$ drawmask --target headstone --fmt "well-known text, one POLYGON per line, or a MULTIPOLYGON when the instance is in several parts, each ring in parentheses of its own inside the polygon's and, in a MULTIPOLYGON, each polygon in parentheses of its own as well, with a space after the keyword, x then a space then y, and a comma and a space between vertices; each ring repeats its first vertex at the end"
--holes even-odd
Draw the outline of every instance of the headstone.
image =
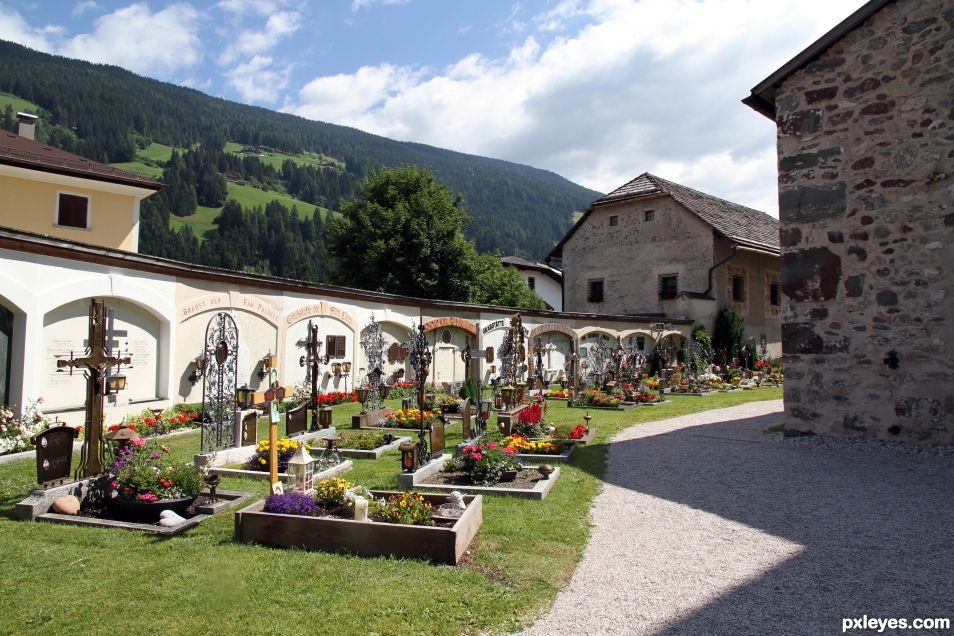
POLYGON ((241 427, 241 445, 245 446, 257 444, 257 421, 258 417, 256 412, 252 412, 245 415, 242 420, 241 427))
POLYGON ((304 433, 307 428, 308 402, 304 401, 297 406, 287 411, 286 416, 286 436, 290 437, 296 435, 304 433))
POLYGON ((469 397, 464 400, 463 406, 461 407, 462 425, 462 431, 463 439, 470 439, 472 435, 471 417, 472 417, 471 401, 469 397))
POLYGON ((438 457, 443 453, 445 446, 445 427, 446 423, 443 416, 435 416, 431 421, 429 426, 430 430, 430 449, 432 458, 438 457))
POLYGON ((56 426, 48 429, 32 437, 31 441, 36 447, 37 475, 37 482, 45 487, 66 480, 70 473, 73 450, 73 441, 78 435, 77 429, 66 426, 56 426))

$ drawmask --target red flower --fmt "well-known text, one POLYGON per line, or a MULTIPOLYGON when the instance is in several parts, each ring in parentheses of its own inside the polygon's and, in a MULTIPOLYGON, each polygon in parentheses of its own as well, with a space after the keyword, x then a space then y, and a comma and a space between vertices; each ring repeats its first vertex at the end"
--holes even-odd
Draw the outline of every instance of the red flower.
POLYGON ((504 447, 504 452, 509 455, 513 455, 517 454, 517 452, 515 448, 507 447, 505 449, 504 447))
POLYGON ((147 417, 143 419, 145 423, 150 426, 154 426, 156 422, 154 418, 150 417, 147 417))
POLYGON ((118 425, 112 425, 108 427, 108 431, 111 432, 118 430, 120 427, 120 425, 116 424, 118 425))
POLYGON ((483 457, 481 453, 477 452, 471 455, 471 458, 475 461, 480 461, 483 457))
POLYGON ((497 449, 497 445, 495 442, 491 441, 490 440, 487 444, 487 447, 491 449, 495 450, 497 449))

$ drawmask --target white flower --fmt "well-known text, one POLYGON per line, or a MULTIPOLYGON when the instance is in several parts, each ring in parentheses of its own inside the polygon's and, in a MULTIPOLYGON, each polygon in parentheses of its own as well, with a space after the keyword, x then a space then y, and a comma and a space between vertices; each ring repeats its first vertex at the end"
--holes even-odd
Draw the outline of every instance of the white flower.
POLYGON ((14 416, 13 412, 9 410, 3 410, 2 413, 3 417, 8 420, 12 420, 14 416))

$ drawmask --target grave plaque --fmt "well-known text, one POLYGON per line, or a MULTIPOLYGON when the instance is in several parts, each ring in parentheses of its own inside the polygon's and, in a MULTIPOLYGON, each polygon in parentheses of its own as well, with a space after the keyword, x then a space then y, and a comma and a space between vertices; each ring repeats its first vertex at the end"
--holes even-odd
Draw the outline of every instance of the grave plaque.
POLYGON ((64 480, 69 477, 73 450, 73 441, 78 435, 78 431, 74 428, 67 426, 57 426, 46 430, 32 437, 31 441, 36 447, 37 475, 37 482, 45 487, 64 480))
POLYGON ((257 413, 252 412, 245 415, 242 420, 241 429, 241 445, 245 446, 257 444, 257 413))
POLYGON ((443 416, 435 416, 431 421, 429 426, 430 430, 430 444, 431 458, 439 457, 443 453, 445 446, 445 421, 443 416))
POLYGON ((472 417, 471 410, 471 398, 466 398, 461 408, 462 424, 462 431, 463 439, 470 439, 472 435, 471 418, 472 417))
POLYGON ((296 435, 304 433, 307 428, 308 402, 305 401, 297 406, 287 411, 286 416, 286 436, 290 437, 296 435))
POLYGON ((491 345, 485 348, 485 361, 489 364, 493 363, 494 359, 494 349, 491 345))

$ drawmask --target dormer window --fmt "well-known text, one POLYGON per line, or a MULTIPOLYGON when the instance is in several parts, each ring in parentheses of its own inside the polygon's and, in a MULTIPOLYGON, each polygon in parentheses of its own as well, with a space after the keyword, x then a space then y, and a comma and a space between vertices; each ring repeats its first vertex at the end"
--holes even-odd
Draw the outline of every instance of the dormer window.
POLYGON ((90 229, 90 213, 89 207, 90 200, 88 196, 63 192, 59 192, 58 196, 55 225, 62 227, 66 227, 82 229, 90 229))

